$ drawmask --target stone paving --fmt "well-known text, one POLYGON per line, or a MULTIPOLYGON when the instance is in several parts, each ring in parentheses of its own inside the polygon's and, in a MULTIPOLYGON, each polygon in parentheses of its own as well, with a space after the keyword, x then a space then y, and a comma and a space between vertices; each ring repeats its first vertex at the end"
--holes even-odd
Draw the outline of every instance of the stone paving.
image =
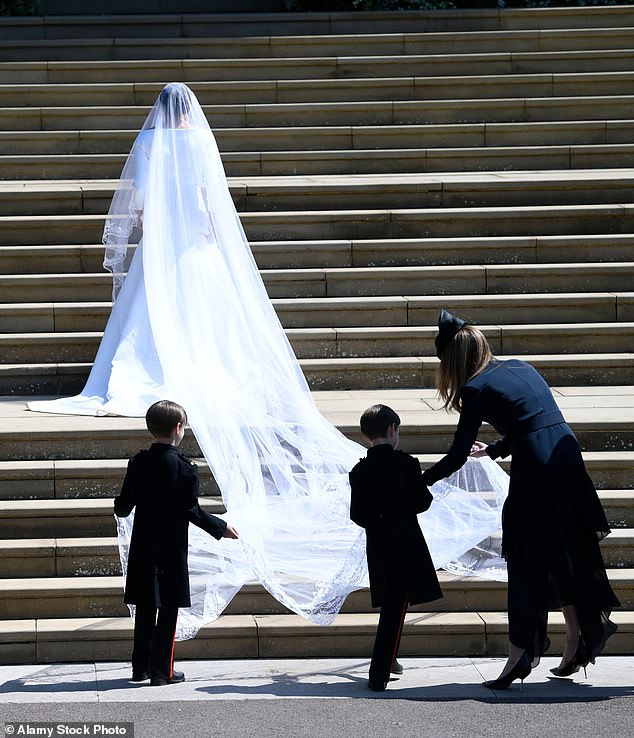
POLYGON ((187 680, 184 684, 156 687, 129 682, 131 668, 129 663, 105 663, 0 666, 0 703, 147 702, 213 700, 265 700, 282 698, 375 699, 409 699, 429 701, 489 699, 551 701, 592 700, 634 696, 634 657, 604 657, 589 666, 586 679, 582 671, 570 678, 558 679, 550 675, 549 669, 559 664, 559 657, 544 658, 522 687, 518 681, 505 692, 492 692, 480 686, 482 680, 495 678, 501 670, 504 659, 480 658, 401 658, 405 673, 399 678, 394 677, 384 693, 371 693, 366 686, 369 660, 355 659, 176 661, 176 667, 185 671, 187 680))

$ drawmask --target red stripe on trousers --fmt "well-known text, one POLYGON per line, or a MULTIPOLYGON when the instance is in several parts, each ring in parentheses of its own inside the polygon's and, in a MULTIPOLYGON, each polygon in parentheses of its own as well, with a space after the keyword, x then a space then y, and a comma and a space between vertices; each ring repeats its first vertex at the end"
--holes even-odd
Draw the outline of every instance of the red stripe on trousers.
POLYGON ((396 658, 397 654, 403 627, 405 615, 406 613, 408 602, 409 601, 405 600, 403 606, 400 625, 395 642, 394 648, 393 655, 390 665, 390 670, 396 658))
POLYGON ((173 673, 174 654, 175 644, 175 633, 174 635, 172 645, 171 653, 170 656, 169 677, 171 680, 173 673))

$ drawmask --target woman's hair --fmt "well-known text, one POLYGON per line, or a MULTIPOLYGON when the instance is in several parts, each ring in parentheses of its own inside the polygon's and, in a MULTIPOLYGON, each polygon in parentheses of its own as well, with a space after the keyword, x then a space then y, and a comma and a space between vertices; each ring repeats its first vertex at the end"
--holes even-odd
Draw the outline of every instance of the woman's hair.
POLYGON ((193 94, 189 88, 183 83, 169 83, 163 89, 159 95, 159 103, 163 110, 163 116, 166 127, 172 128, 177 127, 182 120, 189 118, 192 109, 191 98, 193 94))
POLYGON ((388 406, 381 404, 376 404, 367 409, 362 415, 360 421, 360 427, 364 436, 370 440, 386 437, 388 428, 393 424, 400 426, 400 418, 394 410, 388 406))
POLYGON ((146 424, 149 431, 155 438, 165 438, 169 437, 175 426, 179 423, 186 424, 187 420, 187 416, 183 407, 169 400, 163 400, 155 403, 148 408, 146 415, 146 424))
POLYGON ((461 408, 460 393, 465 384, 484 369, 492 359, 492 352, 485 336, 477 327, 466 324, 458 331, 443 351, 437 373, 437 387, 444 404, 445 410, 451 408, 459 412, 461 408))

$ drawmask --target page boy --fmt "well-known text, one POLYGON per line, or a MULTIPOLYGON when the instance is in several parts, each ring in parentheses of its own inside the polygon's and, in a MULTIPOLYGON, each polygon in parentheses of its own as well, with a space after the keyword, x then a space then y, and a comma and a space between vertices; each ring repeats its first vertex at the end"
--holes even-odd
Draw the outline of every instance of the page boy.
POLYGON ((372 606, 381 608, 370 668, 368 686, 373 691, 384 691, 391 673, 401 673, 403 667, 394 668, 407 606, 439 599, 442 594, 431 558, 416 516, 430 507, 433 497, 423 482, 419 462, 408 454, 398 451, 400 418, 389 406, 378 404, 366 409, 360 420, 361 432, 371 442, 366 458, 360 460, 350 473, 351 495, 350 518, 366 530, 367 559, 369 574, 372 606))
POLYGON ((116 516, 127 517, 136 506, 129 552, 124 601, 136 605, 132 662, 132 681, 139 682, 149 678, 153 687, 185 681, 185 673, 173 671, 173 652, 178 608, 190 606, 190 591, 188 569, 188 525, 192 522, 216 538, 239 538, 233 526, 203 510, 198 503, 199 476, 196 464, 181 454, 177 448, 183 438, 187 419, 184 409, 174 402, 163 400, 152 405, 146 413, 146 424, 155 441, 148 450, 142 451, 130 460, 120 495, 113 501, 116 516))

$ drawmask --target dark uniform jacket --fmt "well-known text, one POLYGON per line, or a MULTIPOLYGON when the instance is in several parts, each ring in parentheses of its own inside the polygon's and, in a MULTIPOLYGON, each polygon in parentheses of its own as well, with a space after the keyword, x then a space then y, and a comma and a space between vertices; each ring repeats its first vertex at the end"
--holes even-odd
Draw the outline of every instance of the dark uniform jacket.
POLYGON ((368 448, 367 457, 361 460, 350 472, 351 496, 350 518, 358 525, 366 529, 367 555, 372 604, 375 608, 388 598, 401 596, 405 591, 407 601, 414 604, 435 600, 442 597, 435 570, 424 538, 417 519, 417 514, 428 509, 433 497, 423 482, 419 463, 410 455, 394 449, 387 443, 368 448))
POLYGON ((190 591, 188 569, 188 527, 190 521, 217 539, 221 538, 226 528, 226 522, 204 511, 198 504, 199 475, 195 463, 183 456, 174 445, 155 443, 147 450, 142 451, 130 460, 120 495, 113 501, 116 516, 125 517, 136 507, 129 553, 124 602, 132 604, 154 603, 156 607, 168 606, 185 607, 190 606, 190 591))

